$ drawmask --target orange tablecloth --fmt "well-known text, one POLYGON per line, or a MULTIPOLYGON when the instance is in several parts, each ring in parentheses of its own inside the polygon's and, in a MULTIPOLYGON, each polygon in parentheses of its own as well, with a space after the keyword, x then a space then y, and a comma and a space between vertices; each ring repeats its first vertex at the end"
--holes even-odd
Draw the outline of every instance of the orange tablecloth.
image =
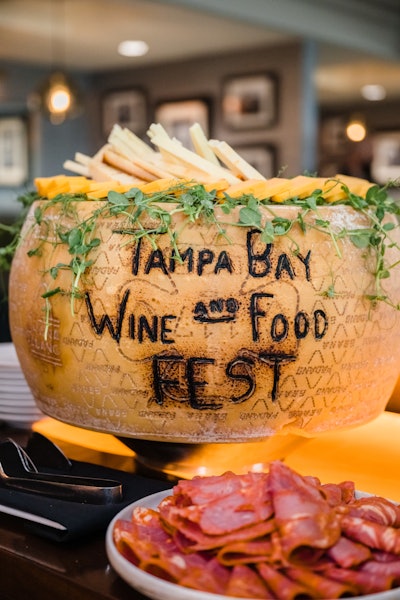
POLYGON ((387 497, 400 502, 400 414, 385 412, 375 420, 365 425, 350 430, 325 434, 318 438, 311 440, 287 457, 286 463, 293 468, 303 474, 317 475, 323 482, 338 482, 346 479, 355 481, 357 489, 367 492, 387 497))
MULTIPOLYGON (((319 477, 324 482, 339 482, 345 480, 355 481, 357 489, 387 497, 400 502, 400 414, 385 412, 372 422, 350 430, 328 433, 309 440, 291 452, 286 458, 285 462, 300 473, 319 477)), ((46 418, 34 424, 34 429, 56 442, 72 459, 83 460, 126 470, 133 469, 134 453, 123 444, 111 435, 93 432, 70 426, 50 418, 46 418)))

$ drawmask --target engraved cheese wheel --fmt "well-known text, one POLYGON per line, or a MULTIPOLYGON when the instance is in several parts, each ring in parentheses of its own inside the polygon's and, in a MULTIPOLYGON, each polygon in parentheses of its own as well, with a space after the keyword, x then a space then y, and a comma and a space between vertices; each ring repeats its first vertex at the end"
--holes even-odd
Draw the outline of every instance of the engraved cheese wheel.
MULTIPOLYGON (((77 201, 69 215, 61 214, 56 202, 39 225, 34 225, 34 204, 23 229, 23 242, 15 254, 10 277, 10 327, 23 371, 41 411, 66 423, 139 440, 188 443, 257 441, 279 433, 307 436, 362 424, 382 413, 398 378, 400 358, 400 313, 384 301, 373 304, 366 296, 374 292, 374 260, 347 238, 335 239, 328 231, 314 226, 316 217, 311 211, 305 217, 310 226, 305 233, 295 224, 287 235, 276 236, 273 243, 264 242, 257 228, 237 226, 237 215, 214 211, 221 228, 206 222, 187 223, 171 204, 172 224, 178 234, 179 261, 167 234, 160 235, 155 246, 145 236, 134 242, 124 216, 98 216, 94 233, 102 242, 88 254, 92 263, 80 282, 82 293, 78 299, 62 292, 43 300, 43 294, 59 286, 63 291, 71 288, 70 254, 66 245, 55 243, 57 227, 75 219, 82 221, 103 204, 97 201, 77 201), (32 257, 26 253, 33 248, 40 248, 32 257)), ((363 215, 344 205, 318 207, 318 220, 329 221, 332 232, 367 226, 363 215)), ((260 209, 268 221, 272 214, 283 219, 294 219, 300 209, 294 206, 277 205, 260 209)), ((385 293, 392 298, 400 297, 400 276, 395 270, 384 282, 385 293)), ((396 229, 391 234, 399 241, 396 229)))

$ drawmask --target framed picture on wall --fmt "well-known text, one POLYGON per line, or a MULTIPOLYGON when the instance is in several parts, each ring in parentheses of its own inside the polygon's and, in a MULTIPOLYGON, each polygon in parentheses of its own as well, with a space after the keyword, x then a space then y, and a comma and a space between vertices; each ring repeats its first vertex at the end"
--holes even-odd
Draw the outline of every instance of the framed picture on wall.
POLYGON ((390 181, 394 181, 400 179, 400 131, 390 131, 388 132, 380 132, 375 134, 372 139, 372 151, 371 172, 374 180, 379 184, 384 185, 390 181))
POLYGON ((109 92, 104 96, 102 103, 102 123, 103 133, 106 138, 108 137, 114 124, 118 124, 122 127, 127 128, 140 137, 145 133, 148 125, 147 118, 147 99, 143 90, 137 89, 125 89, 123 90, 117 90, 109 92))
POLYGON ((27 182, 29 171, 29 159, 28 134, 27 121, 22 117, 18 116, 0 117, 0 186, 5 187, 17 187, 22 185, 27 182))
POLYGON ((250 146, 237 146, 234 148, 242 158, 268 179, 272 177, 276 176, 276 151, 274 147, 267 145, 254 145, 250 146))
POLYGON ((277 86, 277 80, 275 76, 270 74, 258 74, 254 75, 247 75, 228 78, 223 84, 222 97, 222 114, 224 123, 233 130, 240 130, 258 128, 268 128, 276 124, 277 120, 278 105, 277 86))
POLYGON ((183 99, 185 100, 168 101, 162 102, 156 107, 155 114, 155 121, 163 126, 170 137, 176 137, 186 148, 193 149, 189 131, 189 127, 197 122, 202 128, 207 138, 210 134, 210 106, 208 100, 204 99, 183 99))

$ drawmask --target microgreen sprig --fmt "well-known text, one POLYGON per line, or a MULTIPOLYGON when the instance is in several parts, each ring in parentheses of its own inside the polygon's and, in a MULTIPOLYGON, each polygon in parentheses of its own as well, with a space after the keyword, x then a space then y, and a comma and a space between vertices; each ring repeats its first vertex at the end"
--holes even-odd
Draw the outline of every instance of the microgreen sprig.
MULTIPOLYGON (((291 232, 296 225, 305 235, 308 229, 315 229, 328 235, 331 239, 338 257, 342 256, 339 240, 347 238, 357 247, 374 258, 375 293, 368 296, 374 302, 382 300, 400 309, 400 305, 392 303, 382 290, 381 282, 390 276, 390 272, 400 261, 387 265, 386 252, 388 248, 400 248, 390 234, 397 226, 385 217, 390 214, 400 217, 400 207, 387 195, 387 189, 376 186, 370 187, 365 198, 353 193, 345 184, 333 181, 334 185, 339 184, 344 197, 329 205, 344 204, 363 214, 367 220, 367 227, 335 230, 330 222, 320 211, 320 207, 328 205, 320 189, 316 189, 306 198, 293 197, 283 203, 299 208, 292 218, 280 217, 274 209, 275 203, 269 199, 259 200, 249 193, 234 199, 225 193, 217 195, 216 190, 207 190, 204 185, 193 182, 185 185, 179 184, 167 190, 148 194, 135 187, 124 193, 110 191, 106 200, 93 203, 94 207, 85 219, 81 220, 76 210, 77 201, 92 202, 83 194, 61 194, 50 200, 44 200, 35 207, 33 227, 39 227, 40 233, 38 245, 28 251, 29 256, 41 254, 43 245, 49 242, 49 231, 52 231, 50 243, 67 246, 71 261, 56 264, 48 270, 56 285, 43 294, 46 304, 46 332, 48 327, 50 311, 50 298, 58 294, 70 296, 71 314, 75 313, 75 301, 82 297, 82 282, 95 259, 91 253, 102 243, 96 235, 96 225, 100 217, 108 218, 124 216, 124 226, 113 231, 126 237, 121 245, 134 244, 143 238, 147 239, 153 248, 157 248, 157 238, 167 233, 173 251, 172 256, 178 261, 182 260, 179 251, 179 233, 173 224, 173 216, 180 213, 182 217, 182 229, 187 224, 201 221, 215 227, 218 233, 229 241, 223 224, 216 216, 215 209, 217 205, 225 215, 231 215, 238 208, 238 219, 228 224, 258 230, 262 241, 270 245, 279 237, 285 236, 291 241, 293 254, 299 253, 299 247, 291 232), (60 271, 69 271, 72 277, 70 289, 66 290, 56 284, 60 271), (60 205, 60 217, 55 225, 47 215, 49 208, 60 205), (265 208, 272 218, 265 218, 265 208)), ((12 243, 0 250, 0 258, 12 255, 18 245, 19 230, 12 243)), ((37 194, 24 198, 25 214, 33 201, 39 198, 37 194)), ((335 296, 333 283, 325 294, 329 297, 335 296)), ((22 226, 23 218, 16 228, 22 226)))

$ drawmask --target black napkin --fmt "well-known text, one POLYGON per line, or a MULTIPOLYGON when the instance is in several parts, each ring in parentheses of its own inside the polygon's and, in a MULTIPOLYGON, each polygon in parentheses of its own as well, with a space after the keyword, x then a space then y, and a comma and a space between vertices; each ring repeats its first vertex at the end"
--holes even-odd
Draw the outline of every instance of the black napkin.
POLYGON ((54 499, 34 494, 16 491, 5 487, 0 487, 0 513, 5 512, 23 519, 24 524, 29 531, 46 538, 59 542, 68 542, 106 529, 113 517, 126 506, 143 497, 172 487, 171 482, 150 478, 80 461, 71 461, 72 465, 67 474, 71 475, 118 480, 122 485, 123 497, 121 502, 103 505, 97 505, 54 499), (34 518, 46 519, 54 523, 35 522, 34 518))

